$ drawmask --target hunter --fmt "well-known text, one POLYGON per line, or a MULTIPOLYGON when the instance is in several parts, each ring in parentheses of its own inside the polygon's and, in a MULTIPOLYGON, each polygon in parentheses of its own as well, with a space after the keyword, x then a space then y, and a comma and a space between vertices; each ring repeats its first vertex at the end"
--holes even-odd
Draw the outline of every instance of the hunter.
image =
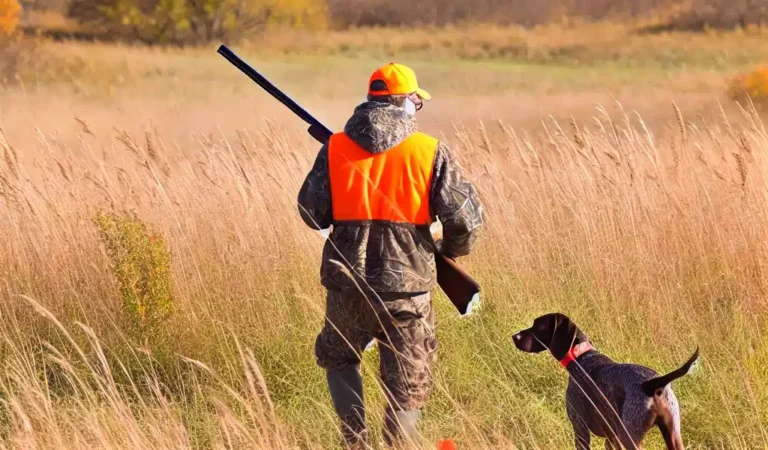
POLYGON ((366 448, 368 438, 363 397, 363 382, 360 371, 361 352, 375 340, 379 342, 381 383, 388 400, 384 433, 387 444, 392 447, 414 439, 419 415, 432 390, 431 369, 436 357, 435 317, 430 294, 436 283, 434 252, 438 251, 450 258, 467 255, 483 223, 482 210, 475 188, 465 178, 459 166, 453 161, 445 144, 418 130, 415 114, 431 96, 418 86, 414 72, 404 65, 391 63, 376 70, 369 79, 367 101, 357 107, 341 132, 333 135, 320 152, 300 191, 298 200, 301 217, 308 226, 319 231, 332 227, 322 256, 321 281, 327 291, 325 324, 315 343, 317 362, 327 373, 327 381, 347 449, 366 448), (443 225, 443 238, 436 241, 431 234, 430 225, 437 220, 443 225))

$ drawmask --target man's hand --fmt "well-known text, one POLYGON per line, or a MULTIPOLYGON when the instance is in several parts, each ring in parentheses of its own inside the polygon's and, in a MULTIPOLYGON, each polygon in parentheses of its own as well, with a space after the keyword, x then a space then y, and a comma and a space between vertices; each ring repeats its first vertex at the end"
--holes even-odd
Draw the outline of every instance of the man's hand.
POLYGON ((444 245, 443 236, 443 229, 442 224, 438 221, 434 221, 430 227, 430 231, 434 242, 435 242, 436 252, 445 256, 449 258, 455 262, 455 256, 449 255, 444 254, 443 249, 443 243, 444 245))
POLYGON ((443 239, 443 230, 442 223, 437 220, 430 225, 430 230, 432 237, 435 242, 439 241, 443 239))
POLYGON ((451 254, 446 254, 444 251, 444 239, 440 239, 435 241, 436 251, 436 253, 440 254, 453 261, 456 262, 456 256, 451 254))

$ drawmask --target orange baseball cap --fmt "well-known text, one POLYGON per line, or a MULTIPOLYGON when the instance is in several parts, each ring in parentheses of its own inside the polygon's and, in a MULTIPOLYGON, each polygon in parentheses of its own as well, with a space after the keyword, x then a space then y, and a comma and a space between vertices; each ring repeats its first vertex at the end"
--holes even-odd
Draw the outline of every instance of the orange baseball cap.
POLYGON ((397 95, 407 95, 415 92, 422 100, 430 100, 431 96, 426 90, 419 88, 414 71, 408 67, 404 65, 396 63, 390 63, 377 69, 371 76, 369 82, 369 94, 374 96, 397 95))

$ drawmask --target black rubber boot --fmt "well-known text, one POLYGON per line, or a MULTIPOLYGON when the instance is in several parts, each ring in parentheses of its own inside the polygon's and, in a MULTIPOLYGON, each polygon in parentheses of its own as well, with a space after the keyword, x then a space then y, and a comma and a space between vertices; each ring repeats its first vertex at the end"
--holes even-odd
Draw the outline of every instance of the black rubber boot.
POLYGON ((367 431, 365 421, 365 411, 363 397, 363 381, 357 365, 341 370, 327 372, 327 381, 335 410, 341 422, 342 432, 346 448, 358 450, 367 448, 367 431))
POLYGON ((386 442, 389 447, 402 448, 407 448, 416 444, 418 435, 417 426, 420 415, 420 411, 393 411, 389 407, 385 414, 385 428, 384 433, 386 442))

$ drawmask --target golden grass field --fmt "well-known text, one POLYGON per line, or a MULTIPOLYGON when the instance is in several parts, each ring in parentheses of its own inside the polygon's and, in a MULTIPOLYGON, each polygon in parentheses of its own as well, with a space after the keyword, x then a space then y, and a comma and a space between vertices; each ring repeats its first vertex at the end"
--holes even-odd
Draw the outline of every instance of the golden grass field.
MULTIPOLYGON (((683 408, 683 438, 691 449, 759 449, 768 447, 768 250, 766 177, 768 138, 758 107, 725 98, 727 78, 767 58, 762 32, 701 35, 675 34, 640 36, 606 25, 592 29, 548 29, 529 31, 476 28, 432 31, 372 30, 327 35, 323 41, 277 34, 233 48, 335 130, 364 96, 367 76, 378 64, 396 58, 412 65, 435 98, 419 115, 421 128, 445 140, 481 192, 488 224, 475 253, 459 262, 483 284, 482 312, 462 320, 442 296, 436 298, 440 347, 435 389, 422 426, 425 450, 442 438, 454 438, 462 449, 572 449, 571 431, 564 409, 566 374, 550 356, 518 353, 510 336, 540 314, 560 310, 573 318, 602 351, 619 361, 642 363, 665 373, 678 366, 700 345, 704 357, 698 371, 673 385, 683 408), (500 42, 519 42, 529 53, 506 50, 500 42), (305 51, 296 42, 317 42, 305 51)), ((0 447, 27 449, 332 449, 339 436, 321 370, 314 365, 313 342, 322 322, 323 292, 319 282, 320 236, 301 224, 294 199, 318 148, 291 115, 209 48, 163 49, 79 43, 43 43, 33 51, 40 63, 24 63, 0 92, 0 447), (99 211, 133 214, 166 239, 170 253, 174 310, 155 339, 140 341, 129 330, 113 268, 94 220, 99 211)), ((378 432, 384 400, 375 382, 376 351, 365 354, 364 372, 373 431, 378 432)), ((645 441, 648 449, 664 448, 655 430, 645 441)))

